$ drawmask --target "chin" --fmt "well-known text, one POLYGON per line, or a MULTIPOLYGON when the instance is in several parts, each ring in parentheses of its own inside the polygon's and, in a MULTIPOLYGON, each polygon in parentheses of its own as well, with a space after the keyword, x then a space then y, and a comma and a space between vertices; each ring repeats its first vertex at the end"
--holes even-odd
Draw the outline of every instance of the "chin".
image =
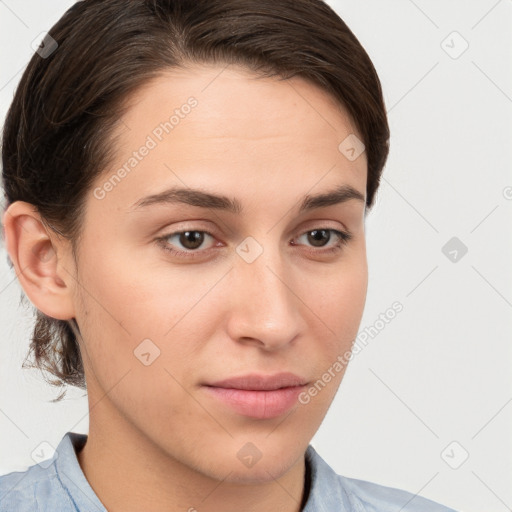
POLYGON ((253 443, 249 441, 236 441, 229 446, 219 447, 216 452, 211 454, 210 465, 211 471, 216 477, 227 482, 249 484, 263 484, 272 482, 281 477, 291 469, 295 464, 299 463, 307 447, 302 449, 297 441, 288 446, 284 443, 280 443, 276 446, 261 439, 261 443, 256 439, 253 443))
POLYGON ((282 464, 272 463, 265 463, 261 459, 256 465, 251 468, 240 468, 238 465, 231 468, 231 472, 224 480, 224 482, 251 485, 260 485, 274 482, 285 474, 291 469, 292 464, 284 466, 282 464))

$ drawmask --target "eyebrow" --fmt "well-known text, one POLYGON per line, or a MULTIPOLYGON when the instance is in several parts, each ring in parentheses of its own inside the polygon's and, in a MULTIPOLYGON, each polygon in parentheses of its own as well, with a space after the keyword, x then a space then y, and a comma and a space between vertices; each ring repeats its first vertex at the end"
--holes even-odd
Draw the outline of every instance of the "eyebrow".
MULTIPOLYGON (((202 208, 212 208, 218 210, 223 210, 235 214, 241 214, 243 211, 243 206, 237 199, 205 192, 200 190, 188 188, 180 188, 174 187, 159 193, 147 196, 141 199, 131 206, 131 210, 139 210, 157 204, 185 204, 202 208)), ((363 194, 353 187, 349 185, 340 185, 334 189, 317 195, 306 195, 301 202, 299 209, 299 213, 343 203, 353 199, 365 203, 365 198, 363 194)))

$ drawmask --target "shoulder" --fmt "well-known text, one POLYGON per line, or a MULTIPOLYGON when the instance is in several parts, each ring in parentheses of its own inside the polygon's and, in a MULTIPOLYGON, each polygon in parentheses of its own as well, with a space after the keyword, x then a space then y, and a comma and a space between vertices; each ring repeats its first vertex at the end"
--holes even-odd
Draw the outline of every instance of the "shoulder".
POLYGON ((390 487, 367 481, 348 477, 337 474, 317 452, 310 444, 307 450, 306 455, 311 467, 311 483, 310 494, 303 512, 331 512, 345 510, 349 512, 395 512, 399 510, 403 512, 457 512, 450 508, 431 500, 401 489, 390 487))
POLYGON ((67 506, 72 505, 67 495, 62 489, 53 463, 45 467, 37 464, 30 467, 24 471, 19 471, 13 472, 0 476, 0 512, 27 512, 36 510, 40 511, 45 510, 68 510, 67 506))
POLYGON ((455 512, 454 510, 441 504, 405 490, 386 486, 371 482, 337 475, 340 484, 346 491, 350 499, 360 507, 355 509, 357 510, 386 512, 400 510, 403 512, 455 512))
POLYGON ((98 506, 99 501, 94 501, 93 491, 89 488, 77 462, 75 448, 82 446, 88 436, 72 432, 67 432, 60 441, 52 457, 29 467, 23 471, 16 471, 0 476, 0 512, 37 512, 76 512, 76 510, 86 510, 90 508, 88 501, 93 501, 99 510, 105 510, 98 506))

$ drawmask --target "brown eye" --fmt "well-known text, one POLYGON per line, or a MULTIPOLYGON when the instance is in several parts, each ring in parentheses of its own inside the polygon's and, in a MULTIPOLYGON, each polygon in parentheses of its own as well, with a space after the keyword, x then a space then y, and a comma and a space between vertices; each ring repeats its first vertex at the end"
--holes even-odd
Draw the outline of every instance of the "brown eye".
POLYGON ((328 228, 320 228, 318 229, 310 230, 302 234, 299 238, 306 237, 307 245, 319 248, 321 248, 329 244, 332 238, 331 234, 334 233, 336 236, 334 244, 331 244, 330 248, 323 251, 315 251, 318 252, 335 252, 341 249, 341 246, 345 244, 352 239, 352 235, 350 233, 328 228))
POLYGON ((158 244, 175 256, 186 257, 192 257, 201 256, 208 251, 208 247, 204 248, 201 248, 206 237, 215 238, 212 234, 202 230, 187 230, 181 231, 173 232, 158 238, 157 239, 158 244), (175 239, 173 243, 170 242, 173 238, 175 239))
POLYGON ((180 235, 178 239, 185 249, 193 250, 199 248, 202 244, 204 240, 204 232, 198 231, 185 231, 176 234, 180 235))
POLYGON ((328 243, 331 237, 330 230, 322 229, 307 232, 309 242, 310 240, 312 244, 317 247, 321 247, 327 243, 328 243))

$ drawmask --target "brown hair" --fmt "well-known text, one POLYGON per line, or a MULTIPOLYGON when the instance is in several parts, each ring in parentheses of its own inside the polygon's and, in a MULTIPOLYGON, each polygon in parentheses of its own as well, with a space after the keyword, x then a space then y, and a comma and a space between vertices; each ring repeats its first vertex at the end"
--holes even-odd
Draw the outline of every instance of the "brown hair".
MULTIPOLYGON (((75 258, 83 218, 86 195, 95 180, 111 162, 114 148, 113 129, 126 107, 125 100, 140 86, 166 69, 183 67, 195 63, 234 64, 268 77, 289 78, 296 76, 305 78, 329 93, 348 111, 365 144, 368 168, 366 209, 371 209, 389 151, 389 130, 380 81, 369 56, 343 20, 321 0, 84 0, 73 5, 48 32, 58 45, 48 56, 42 50, 34 53, 20 81, 5 121, 2 144, 3 183, 7 206, 18 199, 33 204, 48 227, 70 240, 75 258)), ((72 385, 86 389, 80 350, 70 321, 54 319, 38 311, 29 351, 35 354, 35 366, 59 378, 48 382, 54 385, 72 385)), ((48 38, 45 49, 53 49, 48 38)))

